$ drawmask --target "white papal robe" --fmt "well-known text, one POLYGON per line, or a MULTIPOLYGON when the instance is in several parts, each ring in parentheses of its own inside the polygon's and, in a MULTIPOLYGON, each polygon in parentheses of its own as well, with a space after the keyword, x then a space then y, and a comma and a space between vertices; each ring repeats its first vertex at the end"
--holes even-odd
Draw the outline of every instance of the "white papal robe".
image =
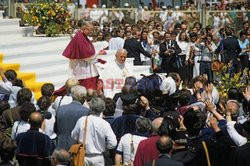
POLYGON ((104 91, 104 95, 107 97, 113 98, 116 93, 120 93, 122 88, 124 85, 126 77, 133 76, 134 76, 132 69, 132 66, 126 63, 122 65, 117 63, 116 61, 113 61, 109 63, 102 73, 101 79, 103 80, 104 88, 103 86, 104 91))

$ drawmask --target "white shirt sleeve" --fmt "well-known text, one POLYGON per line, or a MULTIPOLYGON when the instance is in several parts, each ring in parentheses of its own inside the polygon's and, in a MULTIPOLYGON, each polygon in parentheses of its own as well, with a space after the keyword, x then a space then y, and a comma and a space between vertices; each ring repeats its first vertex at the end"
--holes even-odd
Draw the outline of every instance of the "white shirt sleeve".
POLYGON ((185 60, 187 61, 189 59, 190 55, 190 46, 191 46, 189 42, 186 49, 186 56, 185 60))
POLYGON ((116 137, 109 123, 106 128, 106 133, 105 131, 106 135, 107 147, 107 149, 114 149, 116 147, 117 143, 116 137))
POLYGON ((82 124, 81 121, 82 118, 78 119, 78 120, 74 128, 71 133, 71 138, 72 138, 77 141, 79 141, 80 128, 80 124, 82 124))
POLYGON ((213 86, 212 95, 212 102, 216 105, 219 101, 219 93, 215 86, 213 86))
POLYGON ((213 42, 211 48, 212 48, 212 52, 214 52, 217 48, 215 44, 213 42))
POLYGON ((227 130, 230 137, 237 146, 241 146, 247 143, 247 139, 239 134, 234 127, 235 122, 236 123, 235 121, 230 121, 232 122, 227 122, 227 130))
POLYGON ((121 137, 121 139, 117 147, 117 151, 119 152, 123 152, 123 144, 124 138, 123 140, 124 137, 125 136, 121 137))
POLYGON ((12 87, 12 83, 8 81, 5 82, 1 81, 0 82, 0 94, 11 94, 13 90, 12 87))
POLYGON ((123 105, 123 103, 120 97, 119 97, 116 103, 116 106, 114 116, 115 118, 121 116, 122 116, 123 112, 122 103, 123 105))
POLYGON ((20 121, 16 121, 13 126, 12 129, 11 135, 11 139, 15 139, 15 137, 17 125, 19 122, 20 121))

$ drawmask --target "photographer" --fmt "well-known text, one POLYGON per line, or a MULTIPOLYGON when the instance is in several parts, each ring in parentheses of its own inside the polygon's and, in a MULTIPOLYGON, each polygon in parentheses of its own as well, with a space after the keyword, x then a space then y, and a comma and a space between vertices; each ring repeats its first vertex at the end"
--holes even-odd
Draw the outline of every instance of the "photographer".
POLYGON ((212 75, 211 63, 213 59, 213 54, 216 48, 215 44, 212 42, 213 38, 211 35, 203 35, 196 41, 196 45, 201 51, 201 60, 199 61, 200 63, 200 73, 201 75, 206 74, 209 82, 212 82, 213 78, 212 77, 213 73, 212 75))
POLYGON ((172 40, 171 39, 171 34, 168 32, 167 31, 164 35, 165 42, 161 43, 160 46, 160 52, 159 54, 162 59, 161 70, 162 74, 163 73, 177 72, 178 70, 176 60, 176 54, 177 56, 180 52, 181 54, 181 50, 176 41, 172 40))

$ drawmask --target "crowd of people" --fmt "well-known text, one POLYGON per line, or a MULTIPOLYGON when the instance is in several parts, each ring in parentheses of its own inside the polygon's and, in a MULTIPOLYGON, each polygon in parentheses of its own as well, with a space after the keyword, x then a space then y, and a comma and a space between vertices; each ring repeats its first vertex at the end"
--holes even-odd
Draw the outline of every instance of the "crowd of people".
POLYGON ((144 21, 140 20, 135 24, 130 24, 125 22, 115 21, 110 23, 104 22, 102 30, 100 28, 100 24, 95 21, 93 22, 94 28, 94 33, 90 34, 94 43, 109 43, 107 50, 115 50, 125 48, 128 52, 128 57, 134 58, 134 65, 151 65, 154 72, 161 73, 166 73, 175 72, 179 73, 185 85, 193 78, 199 75, 206 74, 210 82, 214 80, 213 71, 210 64, 215 60, 220 60, 225 64, 229 64, 230 60, 235 71, 243 71, 244 69, 249 67, 249 42, 250 32, 249 28, 248 17, 244 17, 243 22, 239 25, 235 26, 231 26, 231 24, 220 24, 214 23, 214 26, 209 25, 204 28, 200 22, 195 22, 188 19, 184 21, 178 21, 173 17, 168 19, 164 22, 155 20, 153 21, 144 21), (141 45, 137 45, 138 41, 141 45))
MULTIPOLYGON (((198 3, 196 4, 193 2, 188 1, 180 6, 173 7, 165 5, 164 2, 157 4, 153 5, 152 3, 147 4, 141 3, 138 8, 130 4, 126 3, 118 9, 116 5, 107 6, 105 3, 101 6, 94 5, 83 9, 79 9, 80 13, 79 14, 80 18, 90 19, 92 21, 96 21, 100 23, 102 28, 104 22, 118 20, 120 21, 125 20, 130 23, 134 23, 138 20, 148 21, 157 19, 163 23, 176 20, 183 21, 192 22, 201 20, 201 9, 202 5, 198 3)), ((245 2, 233 2, 231 3, 225 0, 221 0, 216 3, 207 3, 203 5, 207 12, 206 16, 209 24, 214 26, 217 28, 219 24, 229 24, 234 25, 244 19, 248 13, 248 4, 245 2)))
POLYGON ((79 29, 63 53, 64 56, 70 60, 70 69, 74 77, 67 80, 64 87, 56 91, 52 83, 45 83, 41 89, 42 96, 36 101, 33 94, 18 77, 14 70, 0 71, 1 79, 0 84, 0 165, 41 166, 51 166, 72 165, 72 145, 82 143, 85 150, 84 166, 120 165, 149 166, 163 166, 167 165, 180 166, 250 166, 250 161, 248 157, 250 134, 250 126, 249 115, 250 109, 249 60, 249 49, 250 29, 246 19, 237 29, 227 26, 221 26, 217 29, 212 26, 203 27, 199 22, 188 22, 169 19, 164 24, 160 21, 140 21, 132 25, 124 21, 117 20, 110 23, 105 22, 101 28, 100 23, 82 20, 78 21, 79 29), (222 62, 228 66, 228 77, 232 78, 237 73, 241 71, 247 71, 246 78, 241 88, 233 87, 226 91, 227 97, 220 96, 214 81, 216 79, 214 74, 222 69, 212 69, 212 63, 215 59, 222 62), (107 42, 108 46, 105 50, 115 50, 115 61, 107 62, 99 58, 106 51, 96 51, 92 43, 107 42), (151 66, 152 75, 144 75, 139 79, 134 77, 133 67, 127 62, 127 58, 133 58, 134 65, 146 65, 151 66), (108 64, 101 75, 96 68, 96 63, 108 64))
POLYGON ((0 153, 1 159, 0 165, 18 165, 22 166, 33 165, 39 166, 52 165, 71 165, 70 147, 77 142, 81 143, 85 142, 86 151, 85 158, 85 165, 101 166, 108 165, 133 165, 137 166, 150 165, 177 165, 194 166, 219 165, 246 166, 250 165, 248 160, 250 127, 249 115, 250 107, 250 86, 242 87, 246 89, 231 88, 228 92, 228 99, 220 98, 215 86, 208 81, 206 77, 198 76, 192 80, 192 89, 180 88, 181 78, 178 73, 170 73, 166 75, 153 74, 136 81, 134 77, 127 77, 121 92, 115 94, 113 98, 105 97, 104 93, 98 93, 92 89, 87 89, 79 83, 77 79, 68 79, 65 85, 67 91, 66 95, 54 98, 53 94, 54 90, 53 84, 48 83, 43 85, 41 89, 42 95, 37 101, 32 100, 33 93, 23 86, 21 81, 17 79, 15 71, 9 70, 2 75, 1 88, 1 99, 0 103, 1 113, 0 125, 1 129, 0 135, 1 139, 0 153), (19 87, 19 91, 12 90, 19 87), (15 97, 14 102, 11 96, 15 97))

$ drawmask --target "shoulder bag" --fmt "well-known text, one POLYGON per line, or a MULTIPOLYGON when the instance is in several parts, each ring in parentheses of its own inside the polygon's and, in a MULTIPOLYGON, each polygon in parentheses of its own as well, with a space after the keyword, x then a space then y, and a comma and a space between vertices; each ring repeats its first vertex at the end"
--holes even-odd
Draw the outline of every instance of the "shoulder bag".
POLYGON ((73 166, 84 166, 86 150, 85 144, 86 146, 86 134, 87 130, 88 116, 86 116, 84 128, 83 139, 83 143, 81 144, 74 144, 70 147, 69 152, 71 154, 72 158, 72 162, 73 166))

